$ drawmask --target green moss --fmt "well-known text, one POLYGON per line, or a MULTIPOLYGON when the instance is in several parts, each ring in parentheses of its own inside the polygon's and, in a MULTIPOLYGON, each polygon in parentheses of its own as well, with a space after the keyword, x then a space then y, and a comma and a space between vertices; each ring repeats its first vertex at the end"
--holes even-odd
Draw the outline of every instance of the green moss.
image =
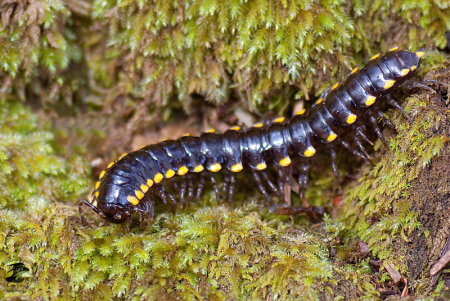
POLYGON ((80 178, 86 175, 81 161, 75 157, 66 161, 55 155, 50 144, 53 138, 52 132, 38 130, 36 118, 30 110, 25 108, 13 101, 0 101, 0 131, 2 138, 0 144, 0 179, 3 188, 0 192, 0 205, 4 208, 20 208, 24 209, 36 203, 58 200, 73 201, 80 191, 84 191, 88 181, 80 178))
MULTIPOLYGON (((48 209, 51 213, 46 215, 41 222, 34 222, 33 230, 29 229, 30 220, 25 220, 21 226, 10 223, 14 216, 8 215, 4 217, 9 234, 3 243, 4 247, 2 253, 8 256, 16 255, 14 260, 29 263, 37 270, 32 279, 26 280, 25 291, 21 296, 47 296, 52 299, 57 298, 60 290, 67 296, 112 296, 134 298, 193 299, 197 298, 224 299, 239 299, 245 296, 251 299, 272 298, 302 298, 316 299, 319 282, 331 276, 331 264, 327 259, 327 251, 320 239, 304 232, 276 222, 265 222, 256 214, 248 214, 255 210, 254 206, 234 210, 223 207, 213 207, 174 215, 160 214, 154 224, 144 231, 131 231, 125 226, 108 225, 91 228, 82 227, 79 223, 72 223, 65 210, 59 205, 48 209)), ((6 289, 4 297, 12 297, 16 292, 6 289)), ((74 209, 69 215, 76 214, 74 209)), ((4 289, 4 280, 0 279, 4 289)))
POLYGON ((89 62, 98 83, 112 92, 113 97, 120 96, 148 99, 156 107, 163 105, 174 106, 175 100, 182 102, 185 108, 191 108, 191 93, 199 94, 209 101, 221 104, 234 97, 250 108, 266 111, 267 101, 305 97, 309 98, 311 93, 318 94, 331 84, 339 70, 341 77, 349 70, 371 54, 397 46, 413 50, 420 47, 445 46, 445 33, 450 23, 448 4, 436 3, 432 1, 350 1, 301 1, 281 2, 265 0, 246 2, 239 1, 223 2, 217 0, 172 2, 160 1, 107 1, 99 0, 94 2, 94 18, 106 30, 100 31, 91 43, 98 49, 98 42, 102 36, 103 50, 92 54, 89 62), (408 32, 404 40, 398 38, 403 32, 408 32), (390 31, 394 25, 398 30, 390 31))
MULTIPOLYGON (((55 266, 55 257, 45 251, 49 245, 54 245, 59 248, 60 237, 64 236, 63 230, 68 210, 68 206, 64 203, 76 200, 81 192, 86 190, 87 184, 85 168, 79 158, 65 160, 55 155, 50 143, 53 138, 51 132, 39 130, 37 124, 37 117, 29 110, 12 100, 6 101, 2 100, 0 104, 0 131, 1 135, 0 150, 0 177, 1 181, 0 198, 0 264, 3 268, 1 282, 3 296, 8 290, 12 293, 11 297, 18 294, 17 288, 7 288, 5 281, 5 272, 9 264, 17 262, 23 263, 32 271, 36 271, 37 263, 43 267, 55 266), (53 223, 56 214, 60 219, 57 223, 53 223), (44 258, 40 258, 38 254, 42 254, 44 258)), ((30 272, 27 277, 33 277, 39 285, 43 279, 35 278, 34 274, 30 272)), ((30 296, 30 291, 26 291, 23 295, 30 296)), ((24 287, 19 285, 19 290, 24 287)), ((38 294, 42 297, 46 294, 38 294)))
POLYGON ((39 95, 40 101, 44 103, 53 103, 61 98, 69 104, 73 102, 73 94, 79 85, 79 80, 73 80, 73 74, 65 73, 65 70, 71 62, 80 62, 82 55, 79 47, 75 41, 76 37, 71 29, 70 12, 63 1, 57 0, 53 1, 40 0, 36 1, 8 1, 0 5, 2 13, 0 36, 0 76, 1 82, 0 95, 4 98, 8 95, 14 94, 16 98, 25 101, 29 97, 39 95), (31 91, 26 88, 31 87, 31 91))
MULTIPOLYGON (((407 270, 404 251, 398 250, 398 240, 410 241, 413 232, 419 229, 422 225, 418 218, 422 213, 418 210, 413 210, 413 206, 418 206, 411 194, 418 193, 409 189, 413 181, 417 179, 427 165, 443 151, 449 140, 448 136, 439 129, 446 126, 445 117, 441 116, 442 108, 438 109, 439 100, 432 105, 425 97, 411 96, 403 107, 410 116, 410 121, 398 114, 392 119, 397 129, 397 136, 389 139, 389 149, 378 157, 376 165, 370 168, 366 167, 358 181, 358 186, 347 188, 347 197, 349 201, 344 209, 343 221, 348 229, 354 230, 360 238, 370 246, 373 255, 381 260, 385 260, 395 263, 402 273, 407 270)), ((430 202, 429 206, 436 206, 430 202)), ((420 236, 420 231, 416 234, 420 236)))
MULTIPOLYGON (((88 1, 39 1, 4 3, 0 36, 1 94, 6 95, 0 103, 0 288, 0 299, 212 299, 337 299, 378 298, 381 289, 390 289, 387 273, 372 273, 367 258, 359 254, 358 241, 367 242, 377 258, 391 261, 405 274, 409 261, 400 255, 402 241, 420 236, 422 207, 415 211, 407 197, 415 192, 410 188, 426 166, 441 152, 447 139, 440 135, 430 135, 443 119, 425 99, 416 97, 409 98, 406 109, 412 116, 411 123, 397 116, 393 118, 398 131, 373 168, 365 167, 359 186, 346 193, 349 201, 339 222, 328 219, 312 227, 297 217, 293 223, 286 217, 275 216, 251 203, 238 203, 246 197, 236 196, 237 207, 212 205, 208 197, 175 214, 159 214, 153 224, 144 230, 106 223, 89 211, 90 226, 82 225, 75 203, 89 190, 85 163, 75 153, 92 162, 116 157, 111 153, 129 150, 134 134, 148 125, 164 119, 175 119, 174 108, 191 114, 204 99, 218 106, 229 101, 247 111, 275 114, 290 112, 289 100, 313 98, 372 54, 397 46, 414 50, 422 47, 445 46, 444 32, 450 28, 448 4, 432 1, 296 1, 292 2, 195 0, 182 2, 158 1, 94 1, 90 20, 88 1), (35 115, 11 99, 26 100, 31 103, 38 94, 40 103, 54 104, 63 98, 66 103, 50 106, 45 117, 72 113, 76 92, 86 96, 79 99, 92 106, 82 108, 92 115, 92 108, 104 108, 93 117, 79 116, 75 119, 54 117, 42 130, 35 115), (21 284, 8 284, 5 280, 8 264, 22 261, 30 270, 21 284), (328 256, 335 248, 336 257, 328 256)), ((331 171, 316 176, 305 195, 316 206, 334 194, 323 188, 334 185, 331 171)), ((424 230, 425 243, 431 245, 438 236, 432 227, 424 230)), ((434 53, 430 66, 447 58, 434 53)))

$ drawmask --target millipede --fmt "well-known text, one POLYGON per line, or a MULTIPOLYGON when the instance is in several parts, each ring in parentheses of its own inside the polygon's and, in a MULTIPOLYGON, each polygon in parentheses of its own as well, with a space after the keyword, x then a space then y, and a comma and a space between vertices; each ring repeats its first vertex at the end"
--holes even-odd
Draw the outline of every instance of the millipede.
POLYGON ((96 184, 91 200, 80 203, 80 212, 84 221, 81 206, 85 203, 104 219, 114 223, 121 223, 129 219, 134 212, 138 213, 142 223, 146 223, 153 218, 155 205, 155 193, 165 204, 167 200, 177 203, 174 197, 163 187, 168 180, 175 177, 185 177, 176 184, 177 193, 182 204, 194 198, 192 174, 201 174, 195 197, 199 198, 204 182, 204 176, 208 175, 213 183, 215 192, 219 195, 218 187, 213 174, 222 171, 225 179, 222 190, 231 199, 236 182, 234 175, 245 169, 251 172, 264 195, 269 196, 264 183, 280 196, 284 196, 283 185, 293 186, 289 175, 292 170, 295 160, 300 162, 297 169, 299 189, 301 193, 306 189, 311 159, 319 148, 326 148, 330 150, 333 170, 336 176, 336 154, 333 146, 340 144, 355 155, 364 158, 370 157, 363 146, 363 141, 372 144, 365 133, 367 123, 372 126, 375 133, 379 138, 383 139, 378 123, 378 119, 383 119, 386 124, 390 124, 375 102, 386 100, 404 113, 401 107, 390 94, 408 82, 410 87, 420 87, 436 92, 426 85, 410 79, 419 66, 424 52, 420 51, 411 52, 392 48, 384 56, 378 55, 372 56, 363 69, 355 68, 342 84, 336 84, 324 92, 307 114, 304 110, 299 112, 290 119, 278 118, 269 124, 256 124, 247 129, 237 126, 219 134, 212 130, 195 137, 187 135, 175 140, 167 140, 156 144, 144 146, 140 149, 124 155, 101 172, 99 180, 96 184), (268 166, 273 167, 278 173, 278 185, 272 182, 264 171, 268 166), (344 135, 351 131, 352 135, 344 135))

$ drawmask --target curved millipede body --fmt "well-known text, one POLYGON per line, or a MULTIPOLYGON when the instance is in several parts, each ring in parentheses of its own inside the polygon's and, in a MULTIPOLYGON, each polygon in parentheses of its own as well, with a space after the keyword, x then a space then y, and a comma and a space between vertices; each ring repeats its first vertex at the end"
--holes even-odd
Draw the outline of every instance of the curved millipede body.
MULTIPOLYGON (((265 180, 277 194, 282 195, 283 187, 270 182, 263 171, 268 166, 275 166, 281 177, 290 181, 286 175, 293 159, 302 158, 299 179, 300 190, 306 189, 307 173, 309 169, 308 160, 322 147, 330 148, 335 172, 333 144, 340 143, 354 154, 363 157, 369 157, 361 143, 362 139, 370 143, 363 132, 365 127, 360 118, 372 125, 377 135, 382 138, 381 133, 377 125, 377 119, 383 115, 374 103, 385 98, 396 107, 401 108, 389 94, 398 87, 414 73, 419 66, 423 52, 409 52, 393 48, 384 56, 376 55, 370 59, 364 68, 353 70, 343 84, 336 84, 327 90, 307 114, 300 113, 287 120, 280 117, 268 125, 257 124, 246 130, 237 127, 231 128, 221 135, 210 130, 199 137, 184 136, 177 140, 167 140, 153 145, 149 145, 122 157, 102 172, 96 185, 91 202, 86 202, 93 210, 109 221, 119 223, 128 219, 133 212, 139 212, 144 222, 152 218, 154 205, 153 194, 158 194, 163 200, 170 199, 175 201, 160 182, 173 177, 181 176, 187 179, 176 187, 183 202, 193 197, 191 173, 209 174, 224 171, 226 181, 230 198, 235 184, 234 174, 246 168, 250 168, 264 194, 267 194, 261 183, 265 180), (354 139, 359 150, 354 149, 341 137, 350 130, 354 131, 354 139)), ((202 178, 198 186, 203 187, 202 178)), ((219 190, 215 187, 217 195, 219 190)))

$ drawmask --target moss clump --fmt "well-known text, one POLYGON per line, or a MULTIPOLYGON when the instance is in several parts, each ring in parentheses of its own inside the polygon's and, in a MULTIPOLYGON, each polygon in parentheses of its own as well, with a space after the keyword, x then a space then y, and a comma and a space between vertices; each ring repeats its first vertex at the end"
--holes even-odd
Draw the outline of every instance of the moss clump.
POLYGON ((33 229, 29 228, 31 220, 25 220, 17 226, 10 221, 15 217, 8 213, 4 218, 10 234, 4 237, 3 262, 15 253, 15 261, 28 262, 37 272, 22 284, 23 292, 5 288, 4 278, 0 280, 6 299, 15 296, 27 297, 72 298, 76 296, 82 299, 89 296, 164 299, 164 300, 205 298, 219 300, 240 298, 244 296, 257 300, 264 298, 275 299, 317 298, 320 281, 331 277, 331 265, 327 258, 327 251, 320 239, 304 232, 276 222, 265 222, 256 214, 247 214, 256 208, 252 205, 246 208, 233 210, 224 207, 204 208, 193 213, 185 212, 175 215, 160 214, 154 223, 144 231, 136 229, 132 231, 126 226, 109 225, 90 228, 83 227, 71 217, 75 210, 69 212, 60 206, 52 207, 40 222, 34 221, 33 229))
MULTIPOLYGON (((92 226, 82 226, 75 204, 87 190, 86 175, 81 159, 70 154, 78 153, 101 168, 105 158, 118 149, 127 151, 139 131, 162 119, 175 119, 174 108, 191 114, 203 99, 218 105, 229 101, 250 110, 279 114, 290 110, 287 100, 320 93, 347 70, 362 65, 362 59, 395 46, 414 50, 420 47, 443 46, 450 15, 448 4, 431 1, 296 1, 292 2, 191 0, 182 2, 159 1, 94 1, 90 18, 88 2, 38 0, 34 1, 11 1, 0 5, 4 12, 0 34, 2 98, 0 105, 0 176, 2 183, 0 190, 0 299, 59 299, 129 299, 315 299, 376 298, 387 283, 388 274, 373 274, 365 257, 358 255, 355 233, 368 244, 379 258, 393 262, 415 282, 409 282, 420 292, 418 271, 426 270, 439 254, 439 243, 447 233, 437 230, 447 225, 426 221, 432 210, 443 213, 437 220, 449 221, 441 209, 450 206, 442 200, 439 207, 426 207, 426 202, 413 201, 407 197, 420 194, 405 189, 417 184, 426 164, 442 150, 446 138, 436 129, 447 113, 431 114, 432 106, 419 97, 419 105, 408 103, 407 108, 416 119, 409 125, 394 117, 400 135, 391 141, 391 157, 385 154, 373 170, 365 172, 360 186, 349 193, 353 201, 346 208, 344 220, 335 227, 326 219, 326 231, 314 231, 295 224, 248 204, 236 210, 225 206, 193 206, 178 214, 160 214, 152 225, 144 230, 109 224, 90 214, 92 226), (39 129, 35 115, 11 99, 33 101, 38 94, 40 102, 54 103, 63 98, 69 105, 74 98, 73 91, 90 94, 82 101, 104 110, 93 114, 90 105, 82 108, 97 121, 87 125, 54 117, 56 129, 39 129), (7 264, 23 262, 30 270, 21 284, 5 283, 7 264), (406 239, 415 242, 415 256, 405 256, 406 239), (68 148, 63 149, 53 141, 52 131, 60 133, 57 141, 68 148), (417 257, 425 252, 429 261, 422 265, 417 257), (336 257, 329 257, 329 246, 339 249, 336 257), (86 83, 91 90, 79 89, 86 83), (406 37, 399 42, 398 35, 406 37), (108 129, 96 132, 94 128, 108 129)), ((308 190, 308 198, 331 195, 322 191, 333 179, 323 173, 315 188, 308 190)), ((55 111, 69 115, 75 108, 50 106, 46 116, 55 116, 55 111)), ((198 115, 219 119, 221 113, 209 114, 200 109, 198 115)), ((220 124, 240 122, 240 116, 220 124)))
MULTIPOLYGON (((79 158, 73 158, 65 160, 55 155, 50 145, 53 135, 48 131, 38 130, 36 116, 29 110, 11 99, 10 101, 0 101, 0 179, 1 183, 0 196, 0 264, 2 268, 0 272, 2 297, 7 290, 5 280, 5 272, 8 268, 7 265, 18 262, 24 263, 31 270, 37 263, 48 266, 51 261, 51 257, 46 257, 46 261, 40 261, 36 255, 40 252, 45 253, 47 245, 47 240, 58 241, 58 237, 52 236, 48 229, 48 221, 57 210, 65 207, 64 202, 72 202, 76 200, 81 192, 86 191, 87 181, 84 166, 79 158), (55 201, 63 201, 59 204, 55 201)), ((13 292, 17 289, 13 288, 13 292)))
POLYGON ((3 209, 8 208, 18 208, 28 210, 28 207, 39 200, 46 202, 58 200, 74 201, 80 192, 86 191, 87 180, 83 179, 86 173, 80 159, 72 158, 67 161, 55 155, 51 145, 53 134, 48 131, 42 131, 37 128, 37 117, 29 110, 12 100, 10 101, 0 101, 0 179, 1 183, 0 196, 0 205, 3 209))
POLYGON ((79 81, 73 79, 73 72, 66 73, 65 70, 71 62, 80 62, 82 54, 75 41, 76 36, 70 27, 70 12, 63 1, 58 0, 52 1, 43 0, 31 1, 16 1, 4 1, 0 6, 1 14, 0 47, 0 96, 4 98, 9 95, 13 94, 22 101, 28 100, 35 95, 39 96, 39 101, 46 103, 53 103, 60 98, 71 104, 74 91, 79 87, 79 81))
MULTIPOLYGON (((404 108, 410 115, 410 121, 397 114, 392 118, 397 130, 397 136, 390 139, 388 150, 380 155, 375 166, 364 169, 358 185, 347 189, 347 197, 349 201, 344 209, 343 221, 348 229, 356 231, 360 238, 369 245, 372 252, 378 259, 394 263, 401 273, 406 273, 411 285, 416 290, 423 276, 424 268, 430 268, 431 264, 421 252, 429 253, 429 260, 436 260, 439 250, 432 251, 432 245, 437 243, 439 227, 443 226, 429 224, 425 230, 423 224, 428 222, 428 217, 421 214, 429 214, 433 211, 438 215, 443 201, 437 196, 442 193, 442 189, 426 184, 443 172, 432 163, 433 169, 429 169, 430 162, 436 162, 438 156, 442 153, 446 159, 445 148, 448 144, 449 114, 444 102, 433 94, 430 102, 430 93, 408 98, 404 108), (428 187, 431 191, 422 196, 420 187, 428 187), (420 272, 416 271, 416 264, 421 264, 420 272), (432 201, 434 193, 438 200, 432 201), (430 235, 429 242, 424 238, 430 235), (424 237, 424 229, 428 234, 424 237)), ((441 176, 440 181, 445 193, 449 178, 441 176)), ((438 80, 440 76, 432 76, 438 80)))
POLYGON ((450 11, 448 4, 438 4, 433 1, 367 1, 324 1, 293 1, 289 2, 264 0, 245 2, 240 1, 194 0, 168 3, 164 1, 107 1, 99 0, 94 2, 93 14, 98 28, 104 28, 92 39, 92 51, 88 65, 94 71, 96 82, 112 93, 108 96, 145 100, 146 104, 158 107, 164 105, 176 106, 180 101, 187 112, 191 111, 193 93, 199 94, 209 101, 221 104, 229 100, 230 96, 236 98, 249 108, 267 109, 267 105, 262 105, 264 100, 275 103, 280 99, 291 99, 304 96, 322 91, 331 84, 330 78, 336 77, 338 71, 349 70, 371 54, 397 46, 413 50, 424 46, 445 45, 445 31, 449 29, 450 11), (398 36, 405 32, 409 33, 408 38, 399 42, 398 36), (389 31, 394 25, 398 31, 389 31), (390 45, 389 40, 396 42, 390 45))

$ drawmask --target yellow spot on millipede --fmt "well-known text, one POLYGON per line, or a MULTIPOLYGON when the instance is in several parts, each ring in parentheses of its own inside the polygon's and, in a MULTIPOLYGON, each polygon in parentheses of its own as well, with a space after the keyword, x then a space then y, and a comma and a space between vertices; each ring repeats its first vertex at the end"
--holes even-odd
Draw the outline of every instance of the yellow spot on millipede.
POLYGON ((306 109, 303 109, 301 110, 294 114, 297 115, 303 115, 306 111, 306 109))
POLYGON ((236 172, 240 172, 243 168, 243 167, 241 163, 238 163, 236 164, 231 167, 231 171, 236 172))
POLYGON ((272 122, 276 123, 280 123, 284 121, 286 119, 283 117, 281 117, 276 119, 272 122))
POLYGON ((150 187, 152 187, 154 183, 153 180, 149 179, 147 179, 147 185, 150 187))
POLYGON ((96 190, 95 194, 94 194, 97 199, 99 195, 99 194, 98 190, 97 192, 96 190))
POLYGON ((141 184, 140 186, 141 190, 145 193, 149 190, 149 186, 145 185, 146 184, 141 184))
POLYGON ((351 124, 355 122, 357 118, 357 116, 353 114, 349 114, 346 121, 348 124, 351 124))
POLYGON ((189 171, 187 167, 185 166, 181 166, 178 170, 178 175, 184 175, 189 171))
POLYGON ((98 181, 97 183, 96 181, 95 188, 96 189, 98 189, 100 185, 100 181, 98 181))
POLYGON ((187 137, 191 135, 189 133, 185 133, 182 137, 187 137))
POLYGON ((215 129, 211 129, 205 132, 206 133, 215 133, 215 129))
POLYGON ((398 50, 398 47, 393 47, 395 48, 392 48, 388 50, 389 52, 398 50))
POLYGON ((119 158, 119 160, 120 160, 126 156, 128 154, 126 153, 122 154, 119 158))
POLYGON ((154 181, 155 183, 159 183, 163 180, 164 176, 160 173, 157 173, 154 177, 154 181))
POLYGON ((267 166, 265 162, 261 162, 263 163, 259 163, 256 167, 257 170, 264 170, 267 166))
POLYGON ((205 168, 201 165, 197 165, 194 169, 194 172, 198 173, 203 171, 204 169, 205 168))
POLYGON ((279 162, 280 165, 285 167, 286 166, 290 165, 291 163, 291 159, 288 157, 284 157, 286 158, 281 159, 279 162))
POLYGON ((417 68, 417 66, 413 65, 415 66, 411 66, 411 71, 415 71, 417 68))
POLYGON ((99 178, 102 179, 104 176, 106 172, 104 169, 100 174, 99 178))
POLYGON ((231 127, 230 130, 238 131, 242 128, 239 126, 234 126, 236 127, 231 127))
POLYGON ((305 150, 304 154, 306 157, 310 157, 314 155, 316 152, 315 148, 311 146, 310 146, 305 150))
POLYGON ((410 69, 402 69, 400 73, 402 77, 403 76, 406 76, 410 71, 410 69))
POLYGON ((337 136, 334 132, 330 132, 330 133, 327 139, 328 142, 331 142, 335 140, 337 136))
POLYGON ((219 163, 214 163, 216 164, 213 164, 209 166, 209 170, 212 172, 216 172, 220 171, 222 167, 221 166, 219 163))
POLYGON ((418 52, 415 52, 416 56, 418 56, 420 58, 425 55, 425 52, 420 51, 416 51, 418 52))
POLYGON ((114 164, 114 162, 111 162, 108 166, 107 168, 111 168, 114 164))
POLYGON ((171 178, 175 175, 175 171, 171 169, 170 169, 166 171, 165 176, 167 178, 171 178))
POLYGON ((339 86, 339 83, 336 83, 331 89, 331 91, 335 89, 339 86))
POLYGON ((138 190, 135 190, 135 194, 136 196, 139 200, 143 199, 143 198, 145 195, 142 191, 138 190))
POLYGON ((320 104, 323 100, 323 98, 320 98, 320 99, 316 101, 314 105, 316 105, 320 104))
POLYGON ((259 128, 263 127, 264 124, 263 123, 259 123, 252 126, 255 127, 259 128))
POLYGON ((371 95, 368 95, 366 98, 365 102, 366 106, 370 106, 371 105, 376 101, 376 97, 371 95))
POLYGON ((133 205, 137 205, 139 204, 139 200, 136 197, 132 196, 127 196, 127 201, 131 203, 133 205))
POLYGON ((369 59, 369 61, 377 59, 380 55, 381 54, 377 54, 375 55, 369 59))
POLYGON ((353 69, 350 74, 352 74, 356 73, 359 69, 358 67, 357 67, 353 69))
POLYGON ((388 89, 392 87, 395 83, 397 81, 393 80, 387 80, 384 85, 383 88, 387 90, 388 89))

